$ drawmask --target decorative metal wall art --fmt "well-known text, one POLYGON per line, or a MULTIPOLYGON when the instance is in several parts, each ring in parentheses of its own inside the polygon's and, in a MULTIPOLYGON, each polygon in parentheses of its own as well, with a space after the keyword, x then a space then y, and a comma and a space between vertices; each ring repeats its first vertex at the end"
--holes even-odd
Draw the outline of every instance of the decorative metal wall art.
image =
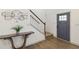
POLYGON ((13 19, 18 20, 25 20, 27 18, 27 14, 25 14, 19 10, 15 10, 11 11, 5 11, 0 14, 3 16, 4 16, 5 20, 9 20, 13 19))
POLYGON ((13 18, 11 17, 15 17, 14 16, 10 11, 5 11, 0 14, 3 16, 4 16, 5 20, 9 20, 13 18))

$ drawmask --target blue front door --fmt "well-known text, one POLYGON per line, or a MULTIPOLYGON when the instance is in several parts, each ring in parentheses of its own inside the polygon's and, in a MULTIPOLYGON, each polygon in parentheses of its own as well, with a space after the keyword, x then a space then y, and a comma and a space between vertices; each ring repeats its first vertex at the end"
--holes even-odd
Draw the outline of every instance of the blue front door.
POLYGON ((68 41, 70 40, 70 13, 69 12, 65 13, 57 14, 57 37, 68 41))

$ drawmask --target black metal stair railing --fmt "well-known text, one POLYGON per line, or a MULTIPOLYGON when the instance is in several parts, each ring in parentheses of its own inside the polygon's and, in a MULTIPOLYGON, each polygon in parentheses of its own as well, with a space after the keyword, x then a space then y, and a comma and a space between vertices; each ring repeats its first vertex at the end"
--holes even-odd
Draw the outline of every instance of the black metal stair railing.
MULTIPOLYGON (((41 22, 44 26, 44 30, 45 40, 46 38, 46 22, 43 22, 32 10, 28 10, 41 22)), ((36 19, 35 21, 37 22, 36 19)), ((33 17, 32 16, 32 18, 33 18, 33 17)))

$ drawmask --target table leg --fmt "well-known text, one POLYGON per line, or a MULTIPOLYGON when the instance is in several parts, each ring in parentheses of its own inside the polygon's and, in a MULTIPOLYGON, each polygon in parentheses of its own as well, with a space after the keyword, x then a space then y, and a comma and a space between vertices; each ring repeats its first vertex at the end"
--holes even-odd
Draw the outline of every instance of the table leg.
POLYGON ((24 47, 26 43, 27 36, 26 35, 22 36, 24 37, 24 41, 21 47, 16 48, 13 41, 12 37, 8 38, 10 41, 13 49, 20 49, 24 48, 24 47))

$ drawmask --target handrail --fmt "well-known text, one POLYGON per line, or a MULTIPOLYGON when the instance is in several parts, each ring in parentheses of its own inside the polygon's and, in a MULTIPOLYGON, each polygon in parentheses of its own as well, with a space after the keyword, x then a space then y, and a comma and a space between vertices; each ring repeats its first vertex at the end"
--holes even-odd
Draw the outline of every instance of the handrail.
POLYGON ((44 22, 35 14, 32 10, 28 10, 35 16, 36 16, 36 19, 37 17, 40 22, 41 20, 41 23, 45 24, 44 25, 44 30, 45 40, 46 38, 46 22, 44 22))
POLYGON ((30 17, 31 17, 39 24, 40 24, 39 21, 37 21, 34 17, 30 15, 30 17))
POLYGON ((32 14, 38 18, 43 24, 45 24, 35 13, 31 10, 29 10, 32 14))

